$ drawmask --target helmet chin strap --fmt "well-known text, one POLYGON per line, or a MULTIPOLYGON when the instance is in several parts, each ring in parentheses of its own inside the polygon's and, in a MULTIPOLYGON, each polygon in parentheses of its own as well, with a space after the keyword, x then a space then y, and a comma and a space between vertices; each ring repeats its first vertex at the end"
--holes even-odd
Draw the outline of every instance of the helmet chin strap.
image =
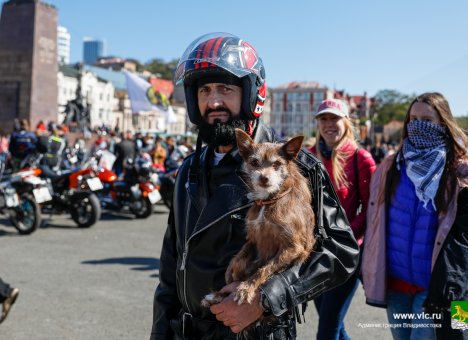
POLYGON ((189 183, 195 183, 195 184, 199 182, 199 175, 200 171, 199 167, 200 159, 202 144, 203 142, 201 137, 199 133, 197 137, 195 155, 191 165, 189 169, 189 183))

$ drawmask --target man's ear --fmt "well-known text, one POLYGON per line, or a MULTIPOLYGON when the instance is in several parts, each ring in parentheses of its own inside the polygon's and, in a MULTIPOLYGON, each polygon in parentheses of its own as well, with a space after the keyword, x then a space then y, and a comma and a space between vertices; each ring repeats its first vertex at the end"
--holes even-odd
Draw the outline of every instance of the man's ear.
POLYGON ((236 136, 236 141, 241 157, 245 160, 252 154, 252 150, 253 148, 254 142, 247 133, 246 133, 240 129, 235 128, 235 132, 236 136))
POLYGON ((284 144, 281 149, 283 152, 287 160, 294 160, 297 156, 301 148, 304 137, 302 136, 296 136, 284 144))

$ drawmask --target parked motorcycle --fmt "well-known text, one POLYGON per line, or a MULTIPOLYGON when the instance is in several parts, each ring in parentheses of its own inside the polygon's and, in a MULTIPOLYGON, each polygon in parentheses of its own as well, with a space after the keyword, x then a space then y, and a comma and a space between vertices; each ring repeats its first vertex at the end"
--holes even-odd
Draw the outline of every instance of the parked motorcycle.
MULTIPOLYGON (((31 171, 20 171, 1 180, 0 185, 0 211, 6 213, 14 227, 17 229, 20 234, 29 234, 35 231, 41 225, 41 214, 39 204, 51 198, 46 183, 37 177, 37 172, 31 171)), ((2 154, 0 157, 0 177, 1 179, 5 168, 5 158, 2 154)))
POLYGON ((40 163, 41 155, 37 155, 33 162, 29 162, 30 170, 41 170, 41 177, 50 181, 50 186, 52 190, 52 200, 45 202, 42 206, 42 213, 57 214, 70 213, 72 219, 79 227, 84 228, 91 227, 100 219, 101 211, 99 200, 94 192, 103 189, 101 181, 88 169, 79 167, 58 173, 53 173, 50 168, 40 163))
POLYGON ((110 210, 121 211, 124 207, 128 207, 133 214, 138 218, 147 218, 153 213, 153 205, 161 199, 158 187, 151 183, 151 174, 147 165, 138 160, 134 162, 130 160, 126 162, 125 169, 123 177, 119 178, 108 166, 103 166, 100 161, 101 153, 93 157, 87 162, 88 166, 103 183, 103 188, 99 193, 99 197, 102 207, 110 210))

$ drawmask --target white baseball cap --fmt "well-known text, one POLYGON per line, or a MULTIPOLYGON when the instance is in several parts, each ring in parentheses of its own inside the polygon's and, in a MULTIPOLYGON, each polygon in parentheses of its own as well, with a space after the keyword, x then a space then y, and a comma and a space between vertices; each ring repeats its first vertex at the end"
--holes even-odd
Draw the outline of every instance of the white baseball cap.
POLYGON ((316 118, 321 115, 326 113, 330 113, 336 115, 340 117, 349 117, 348 107, 347 107, 346 103, 341 100, 335 99, 329 99, 322 101, 317 110, 317 114, 316 112, 315 117, 316 118))

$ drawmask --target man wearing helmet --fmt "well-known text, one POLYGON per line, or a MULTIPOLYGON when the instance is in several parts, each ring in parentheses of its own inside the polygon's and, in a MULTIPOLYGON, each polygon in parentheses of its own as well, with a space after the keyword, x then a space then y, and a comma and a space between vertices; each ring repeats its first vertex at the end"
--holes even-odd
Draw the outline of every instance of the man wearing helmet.
POLYGON ((160 281, 155 294, 151 339, 237 339, 235 334, 247 329, 243 336, 247 339, 296 339, 295 322, 300 320, 298 305, 314 298, 322 292, 345 282, 356 268, 359 250, 343 211, 321 163, 305 150, 299 153, 297 163, 311 184, 314 211, 317 217, 317 246, 306 264, 291 267, 280 274, 273 275, 260 289, 253 303, 238 304, 229 296, 209 309, 201 306, 201 300, 208 293, 225 287, 224 274, 231 259, 245 243, 245 214, 252 203, 247 196, 247 189, 240 175, 242 160, 236 147, 234 130, 239 127, 252 136, 255 142, 274 142, 278 140, 272 131, 261 123, 266 87, 263 63, 252 46, 235 36, 225 33, 212 33, 196 39, 187 49, 179 61, 175 77, 176 83, 184 85, 189 118, 199 129, 196 151, 186 159, 180 168, 175 186, 173 206, 171 210, 160 259, 160 281), (259 323, 254 327, 248 327, 260 319, 263 314, 274 315, 275 321, 268 324, 259 323))

